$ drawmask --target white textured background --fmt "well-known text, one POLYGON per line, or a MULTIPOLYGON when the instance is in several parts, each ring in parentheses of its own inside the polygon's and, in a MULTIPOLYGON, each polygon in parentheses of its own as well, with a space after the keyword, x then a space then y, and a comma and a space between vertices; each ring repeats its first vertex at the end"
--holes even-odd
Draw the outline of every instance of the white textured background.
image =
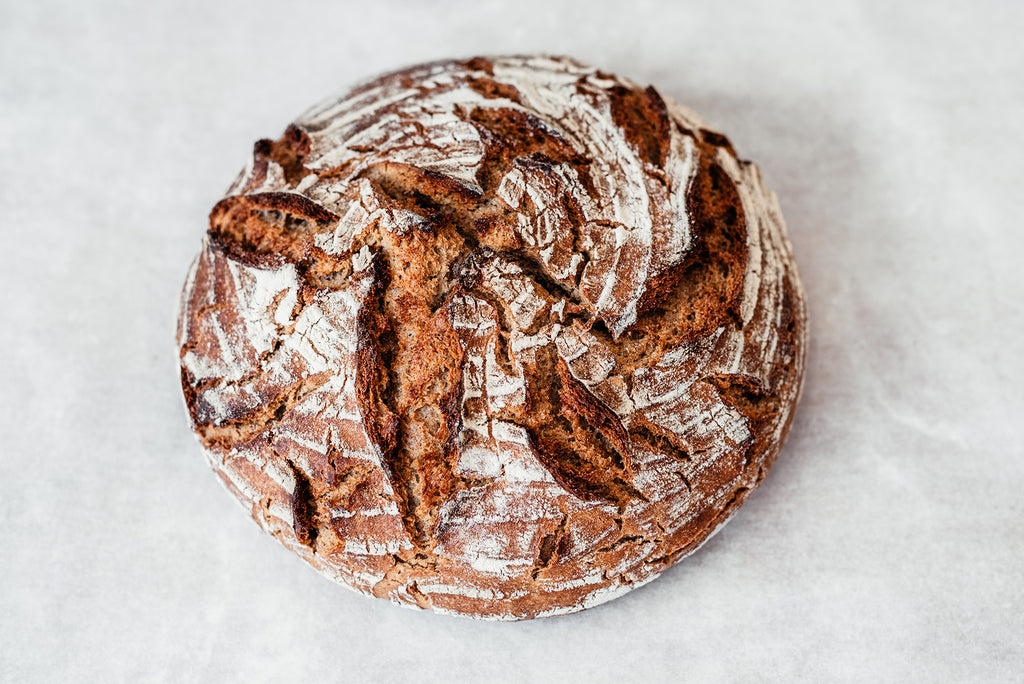
POLYGON ((825 3, 537 2, 406 3, 378 0, 271 5, 265 2, 0 2, 0 681, 662 681, 1020 681, 1024 674, 1024 231, 1024 3, 825 3), (643 589, 583 614, 528 623, 494 624, 416 613, 329 584, 259 530, 216 483, 189 431, 179 394, 173 332, 176 296, 213 206, 259 137, 276 137, 301 110, 358 78, 414 62, 447 56, 532 51, 564 53, 659 87, 728 133, 742 155, 756 160, 780 197, 809 297, 812 334, 804 396, 791 436, 771 476, 729 526, 698 553, 643 589))

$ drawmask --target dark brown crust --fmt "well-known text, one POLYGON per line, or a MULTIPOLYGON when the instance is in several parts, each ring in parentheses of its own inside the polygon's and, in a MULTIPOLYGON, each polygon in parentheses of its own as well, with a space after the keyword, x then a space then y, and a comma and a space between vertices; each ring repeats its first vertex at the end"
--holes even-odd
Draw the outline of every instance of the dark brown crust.
POLYGON ((655 167, 663 168, 670 143, 670 129, 671 123, 665 103, 658 92, 651 86, 641 92, 639 89, 616 86, 611 91, 612 115, 614 120, 626 134, 628 140, 637 148, 640 158, 655 167))
POLYGON ((311 143, 309 138, 305 131, 293 124, 288 126, 282 138, 276 141, 261 139, 254 145, 253 158, 255 167, 253 177, 253 182, 245 190, 257 187, 266 179, 269 162, 273 162, 281 166, 286 181, 291 185, 297 184, 306 173, 303 161, 310 151, 311 143))
POLYGON ((506 99, 517 103, 521 103, 519 91, 511 85, 499 83, 490 78, 482 77, 468 77, 467 82, 470 87, 487 99, 506 99))
POLYGON ((597 195, 588 171, 589 161, 536 116, 520 110, 501 108, 476 108, 469 113, 468 120, 478 128, 485 146, 485 154, 478 173, 478 182, 486 191, 496 188, 501 177, 510 167, 514 159, 529 159, 541 163, 566 163, 574 167, 591 196, 597 195))
POLYGON ((301 469, 297 468, 289 462, 295 481, 295 486, 291 499, 291 507, 293 518, 293 529, 299 543, 314 549, 319 530, 319 524, 316 505, 309 479, 305 475, 301 469))
MULTIPOLYGON (((374 264, 373 282, 367 300, 367 305, 360 310, 358 318, 356 359, 356 397, 367 435, 379 448, 383 458, 390 468, 392 477, 398 481, 402 468, 396 462, 399 422, 393 399, 393 382, 388 370, 391 366, 394 344, 394 331, 384 311, 384 295, 390 276, 387 270, 374 264)), ((398 505, 408 507, 408 501, 402 498, 398 505)))
MULTIPOLYGON (((394 161, 373 161, 358 174, 386 210, 412 212, 423 219, 407 232, 388 231, 373 223, 353 238, 350 252, 331 254, 318 247, 314 236, 333 230, 341 218, 316 201, 295 192, 261 192, 272 170, 292 190, 311 173, 312 130, 292 125, 279 140, 255 143, 252 173, 210 212, 209 253, 257 270, 294 265, 301 284, 293 317, 322 293, 366 282, 356 320, 355 399, 366 438, 379 455, 381 468, 352 458, 332 445, 325 454, 299 456, 276 428, 292 409, 330 378, 317 373, 268 392, 259 405, 216 412, 202 396, 219 378, 196 379, 183 365, 181 379, 192 422, 205 447, 226 461, 234 448, 251 448, 285 465, 296 483, 282 504, 290 511, 291 529, 274 528, 267 514, 274 495, 267 494, 252 511, 257 520, 313 564, 354 583, 347 571, 382 577, 366 591, 423 607, 493 616, 531 617, 553 607, 572 607, 593 587, 547 593, 540 589, 603 566, 605 586, 630 585, 671 564, 698 545, 745 500, 773 462, 790 423, 803 352, 803 303, 791 266, 782 278, 776 357, 768 384, 743 373, 712 373, 696 381, 693 391, 742 415, 751 433, 710 464, 701 449, 639 410, 622 419, 549 343, 524 364, 508 348, 514 333, 533 334, 556 321, 552 306, 562 300, 558 323, 593 337, 614 357, 616 371, 628 391, 636 373, 655 368, 669 351, 701 343, 717 330, 743 331, 742 303, 750 237, 738 187, 724 167, 736 155, 727 137, 708 129, 686 130, 655 89, 621 84, 608 88, 611 115, 654 183, 664 183, 673 136, 689 136, 696 147, 697 168, 686 195, 691 241, 685 259, 649 276, 633 324, 615 336, 580 290, 580 278, 555 277, 541 254, 514 229, 516 215, 495 193, 503 178, 514 166, 547 175, 558 164, 573 168, 590 197, 598 197, 588 158, 535 115, 509 107, 479 107, 459 112, 479 133, 485 151, 476 174, 478 189, 437 172, 394 161), (501 488, 501 479, 474 476, 457 468, 465 444, 466 362, 477 332, 455 328, 456 304, 466 297, 489 307, 494 319, 493 362, 509 374, 519 368, 525 378, 525 405, 488 411, 487 417, 524 430, 535 457, 572 501, 587 502, 583 509, 564 503, 537 523, 511 522, 535 554, 523 577, 500 581, 501 598, 458 598, 431 593, 428 583, 480 579, 444 555, 465 533, 452 520, 501 488), (381 507, 383 501, 396 505, 407 545, 387 556, 366 560, 347 553, 347 542, 370 543, 360 512, 381 507), (548 311, 520 330, 511 305, 480 276, 480 264, 499 259, 528 283, 548 311), (649 501, 638 479, 640 456, 657 461, 680 489, 679 497, 702 496, 715 501, 680 523, 669 520, 670 502, 649 501), (353 277, 353 253, 370 265, 353 277), (353 514, 342 521, 329 512, 340 507, 353 514), (588 548, 580 538, 601 539, 588 548)), ((490 59, 464 61, 466 86, 487 99, 523 104, 523 92, 496 79, 490 59)), ((584 210, 565 192, 561 208, 572 225, 571 250, 590 258, 580 247, 584 210)), ((202 340, 192 336, 182 341, 181 355, 202 352, 202 340)), ((316 173, 320 178, 343 177, 351 163, 316 173)), ((616 227, 600 223, 587 226, 596 241, 616 227)), ((265 493, 276 488, 262 473, 250 473, 265 493)), ((416 70, 389 76, 416 87, 416 70)), ((216 304, 189 310, 193 319, 213 314, 216 304)), ((225 477, 225 483, 241 500, 249 497, 225 477)), ((595 88, 581 79, 580 93, 595 88)), ((278 353, 275 345, 258 362, 278 353)), ((534 211, 528 200, 519 211, 534 211)))
POLYGON ((721 147, 725 149, 734 156, 737 156, 730 141, 725 135, 709 129, 700 128, 701 139, 708 144, 717 147, 721 147))
POLYGON ((642 312, 665 310, 686 311, 686 326, 693 337, 718 327, 726 317, 738 315, 747 258, 746 235, 746 222, 736 188, 717 162, 711 146, 700 144, 698 158, 699 168, 688 195, 688 206, 693 208, 694 249, 686 262, 651 279, 638 308, 642 312))
POLYGON ((351 273, 351 263, 346 255, 329 255, 314 245, 313 239, 316 232, 326 229, 338 221, 338 217, 311 200, 295 193, 270 192, 227 197, 216 204, 211 213, 208 235, 211 244, 233 260, 244 265, 265 268, 291 263, 297 266, 300 274, 312 289, 333 288, 342 285, 351 273))
POLYGON ((588 392, 571 374, 563 361, 550 350, 546 350, 545 357, 536 365, 530 385, 530 413, 522 418, 541 462, 545 464, 560 484, 584 500, 602 500, 622 506, 642 496, 631 484, 632 475, 628 462, 628 436, 618 417, 588 392))

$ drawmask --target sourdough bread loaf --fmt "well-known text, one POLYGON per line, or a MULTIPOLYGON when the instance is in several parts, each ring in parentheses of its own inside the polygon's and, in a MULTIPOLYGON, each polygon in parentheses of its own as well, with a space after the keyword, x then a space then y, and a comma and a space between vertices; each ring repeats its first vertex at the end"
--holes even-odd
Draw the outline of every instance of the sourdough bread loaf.
POLYGON ((738 158, 727 138, 654 90, 567 59, 535 56, 449 61, 419 66, 371 80, 309 110, 276 141, 259 140, 244 171, 211 213, 209 230, 183 289, 178 332, 182 385, 192 425, 216 474, 263 528, 318 570, 350 588, 412 606, 483 618, 522 619, 572 612, 609 600, 652 579, 697 547, 724 524, 763 479, 786 437, 800 390, 806 337, 804 298, 778 206, 754 165, 738 158))

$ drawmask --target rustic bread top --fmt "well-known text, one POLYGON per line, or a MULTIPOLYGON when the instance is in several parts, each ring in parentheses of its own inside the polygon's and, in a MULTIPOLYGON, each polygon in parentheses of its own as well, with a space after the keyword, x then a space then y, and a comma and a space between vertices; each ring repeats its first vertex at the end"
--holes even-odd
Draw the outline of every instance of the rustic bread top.
POLYGON ((713 533, 763 478, 787 432, 801 382, 805 339, 804 300, 776 201, 752 164, 738 160, 728 140, 655 91, 563 58, 511 57, 427 64, 372 80, 305 113, 278 141, 259 140, 247 167, 212 211, 208 236, 190 272, 181 300, 179 335, 182 383, 193 426, 219 476, 262 526, 318 569, 350 587, 402 603, 480 617, 518 619, 578 610, 619 595, 658 574, 713 533))

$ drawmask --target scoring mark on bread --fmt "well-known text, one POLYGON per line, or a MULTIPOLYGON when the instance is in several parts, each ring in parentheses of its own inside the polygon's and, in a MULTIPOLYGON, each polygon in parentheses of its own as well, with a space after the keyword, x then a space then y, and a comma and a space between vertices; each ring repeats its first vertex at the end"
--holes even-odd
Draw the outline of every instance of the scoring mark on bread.
POLYGON ((188 397, 190 401, 190 409, 195 417, 195 427, 202 442, 208 447, 229 448, 245 444, 281 421, 283 417, 308 396, 330 380, 330 373, 322 373, 296 382, 288 386, 281 392, 256 408, 226 417, 217 414, 211 409, 200 403, 199 391, 188 397))
POLYGON ((317 538, 319 531, 319 512, 310 481, 303 471, 294 464, 290 459, 286 459, 295 481, 295 486, 291 498, 291 507, 293 519, 293 527, 296 538, 300 543, 315 551, 317 538))

